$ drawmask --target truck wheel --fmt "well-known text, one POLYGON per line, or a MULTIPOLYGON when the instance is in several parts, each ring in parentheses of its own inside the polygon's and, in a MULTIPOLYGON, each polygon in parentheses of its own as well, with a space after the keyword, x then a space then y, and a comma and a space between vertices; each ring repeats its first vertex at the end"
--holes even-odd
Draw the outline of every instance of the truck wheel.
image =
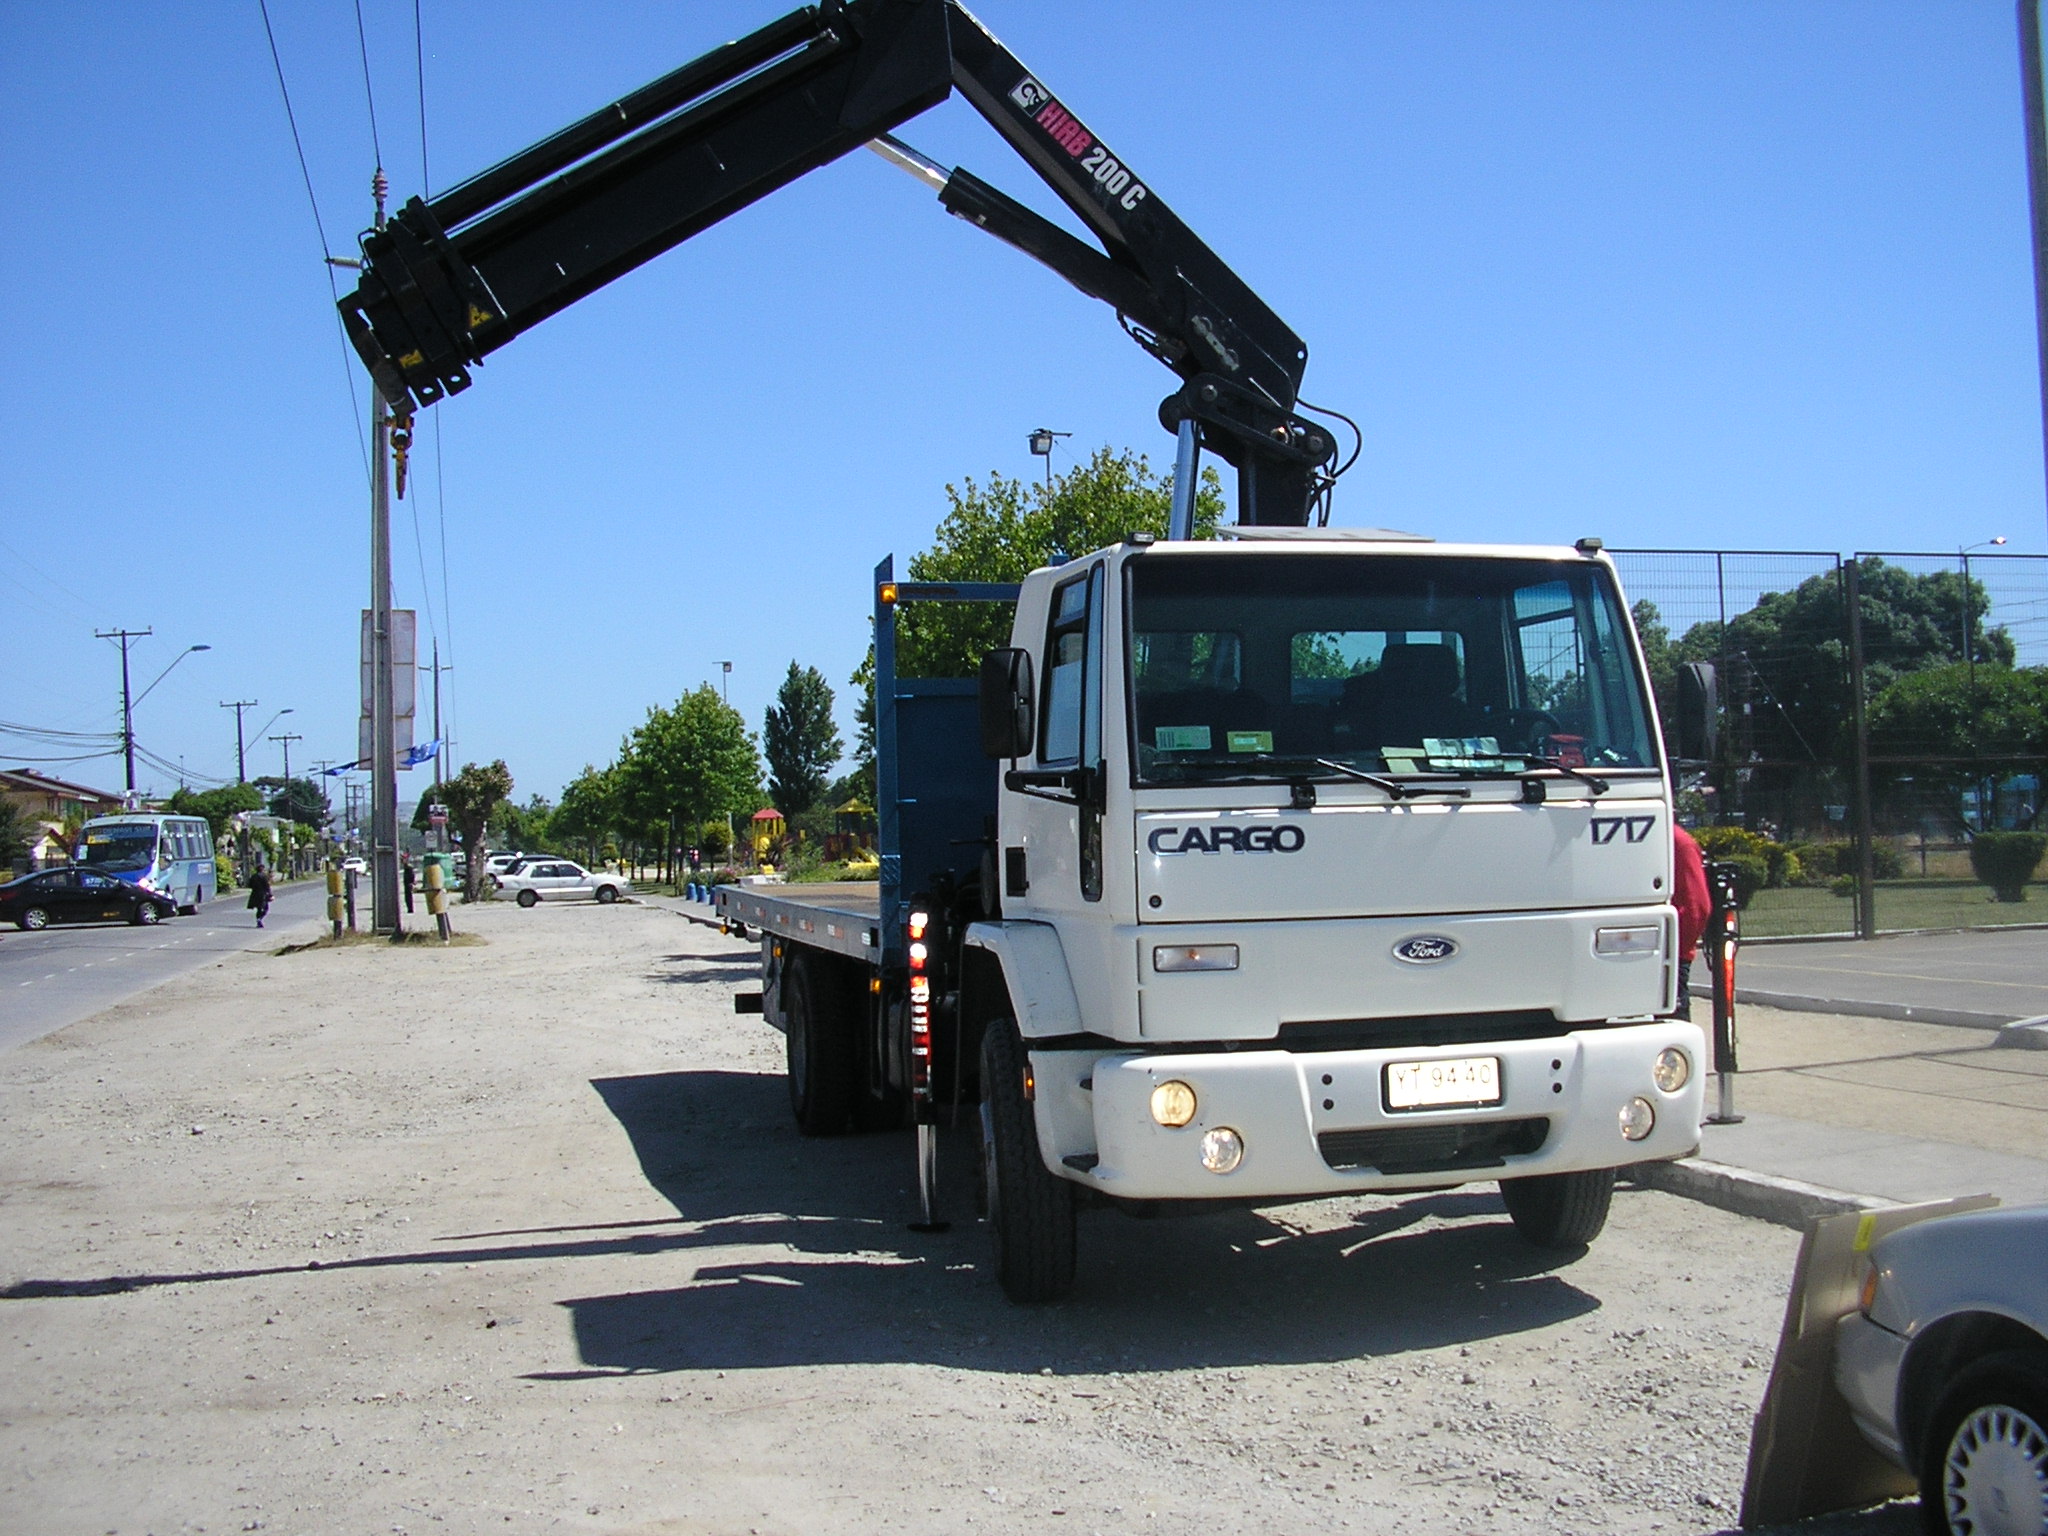
POLYGON ((983 1096, 981 1106, 983 1180, 987 1224, 992 1234, 997 1277, 1008 1298, 1020 1304, 1062 1300, 1072 1288, 1076 1263, 1075 1199, 1072 1184, 1048 1171, 1041 1157, 1032 1107, 1024 1092, 1025 1053, 1013 1025, 1005 1019, 990 1020, 983 1037, 981 1075, 983 1096))
POLYGON ((791 1107, 800 1131, 809 1136, 839 1135, 850 1129, 858 1086, 856 1035, 834 967, 805 956, 794 956, 788 966, 783 985, 783 1004, 786 1020, 786 1068, 791 1107))
POLYGON ((1501 1193, 1514 1226, 1521 1236, 1538 1247, 1557 1249, 1580 1249, 1592 1242, 1603 1229, 1609 1213, 1615 1178, 1613 1168, 1500 1180, 1501 1193))
POLYGON ((1920 1463, 1921 1504, 1925 1528, 1938 1535, 2042 1529, 2048 1520, 2048 1502, 2042 1489, 2048 1481, 2048 1355, 2036 1349, 1993 1354, 1965 1370, 1938 1402, 1920 1463))

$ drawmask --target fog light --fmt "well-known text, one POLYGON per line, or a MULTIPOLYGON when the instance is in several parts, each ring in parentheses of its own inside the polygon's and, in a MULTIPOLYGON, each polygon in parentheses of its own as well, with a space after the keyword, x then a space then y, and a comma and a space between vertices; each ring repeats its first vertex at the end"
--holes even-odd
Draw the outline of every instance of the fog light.
POLYGON ((1619 1112, 1620 1133, 1629 1141, 1640 1141, 1649 1136, 1654 1128, 1655 1120, 1655 1110, 1648 1100, 1638 1096, 1628 1101, 1619 1112))
POLYGON ((1677 1047, 1667 1047, 1658 1054, 1653 1070, 1653 1079, 1660 1090, 1666 1093, 1675 1093, 1685 1085, 1691 1074, 1691 1066, 1688 1055, 1677 1047))
POLYGON ((1178 1080, 1171 1080, 1154 1087, 1150 1097, 1151 1114, 1157 1123, 1166 1127, 1184 1127, 1195 1118, 1197 1104, 1196 1094, 1190 1085, 1178 1080))
POLYGON ((1240 1135, 1233 1129, 1223 1127, 1208 1131, 1202 1139, 1200 1148, 1202 1165, 1211 1173, 1226 1174, 1238 1167, 1244 1153, 1244 1144, 1240 1135))

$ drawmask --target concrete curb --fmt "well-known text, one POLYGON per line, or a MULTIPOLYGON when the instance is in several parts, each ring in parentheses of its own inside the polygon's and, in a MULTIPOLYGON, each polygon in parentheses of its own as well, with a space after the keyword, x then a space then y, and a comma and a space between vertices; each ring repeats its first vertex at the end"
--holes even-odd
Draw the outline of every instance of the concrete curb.
POLYGON ((1624 1170, 1624 1176, 1641 1187, 1660 1190, 1741 1215, 1800 1230, 1817 1217, 1889 1206, 1897 1202, 1860 1195, 1696 1158, 1675 1161, 1639 1164, 1624 1170))
POLYGON ((2048 1014, 2014 1021, 2001 1028, 1996 1043, 1997 1047, 2048 1050, 2048 1014))
POLYGON ((1858 1017, 1876 1018, 1995 1031, 2004 1029, 2015 1021, 2006 1015, 1883 1002, 1817 998, 1737 987, 1736 1000, 1739 1005, 1767 1006, 1789 1011, 1816 1012, 1858 1017))

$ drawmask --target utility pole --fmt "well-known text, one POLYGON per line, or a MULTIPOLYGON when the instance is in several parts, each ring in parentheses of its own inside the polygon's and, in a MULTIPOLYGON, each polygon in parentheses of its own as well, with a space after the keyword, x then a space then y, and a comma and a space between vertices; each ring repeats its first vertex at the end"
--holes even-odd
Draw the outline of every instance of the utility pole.
POLYGON ((220 707, 234 709, 236 713, 238 783, 247 783, 244 732, 244 711, 257 705, 258 701, 221 701, 220 707))
POLYGON ((2018 0, 2026 161, 2030 208, 2037 323, 2037 355, 2041 392, 2044 452, 2048 452, 2048 116, 2044 116, 2043 68, 2040 0, 2018 0))
POLYGON ((287 793, 291 778, 289 763, 290 742, 304 739, 302 734, 288 732, 271 736, 267 739, 281 743, 283 751, 284 777, 287 793))
MULTIPOLYGON (((442 736, 440 679, 443 671, 453 670, 452 665, 445 667, 438 661, 438 637, 433 640, 432 654, 433 696, 433 734, 436 745, 436 779, 435 790, 437 795, 442 791, 447 781, 447 748, 442 736)), ((448 833, 445 824, 439 829, 438 842, 440 852, 448 852, 448 833)))
POLYGON ((121 645, 122 661, 122 733, 125 762, 125 786, 128 797, 132 798, 135 790, 135 755, 129 662, 129 642, 134 638, 150 637, 153 633, 152 627, 141 631, 130 631, 119 629, 109 632, 95 632, 95 638, 117 639, 121 645))
MULTIPOLYGON (((373 388, 373 458, 371 547, 372 673, 371 852, 373 933, 400 933, 393 658, 391 628, 390 475, 394 420, 383 394, 373 388)), ((374 172, 372 184, 376 229, 384 229, 387 181, 380 165, 374 172)))

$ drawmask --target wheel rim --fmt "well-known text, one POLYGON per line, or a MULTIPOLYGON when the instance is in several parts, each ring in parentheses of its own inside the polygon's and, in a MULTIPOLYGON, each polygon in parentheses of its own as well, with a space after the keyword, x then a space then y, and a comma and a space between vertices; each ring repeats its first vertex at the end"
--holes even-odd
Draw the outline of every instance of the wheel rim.
POLYGON ((2037 1536, 2048 1527, 2048 1435, 2028 1414, 2002 1404, 1986 1404, 1967 1416, 1951 1437, 1944 1460, 1943 1489, 1949 1528, 1960 1536, 2037 1536))
POLYGON ((33 931, 42 929, 47 926, 48 919, 46 913, 40 909, 31 909, 24 914, 22 921, 24 928, 33 931))
POLYGON ((139 910, 139 920, 144 925, 154 925, 159 919, 159 913, 153 905, 145 904, 139 910))

